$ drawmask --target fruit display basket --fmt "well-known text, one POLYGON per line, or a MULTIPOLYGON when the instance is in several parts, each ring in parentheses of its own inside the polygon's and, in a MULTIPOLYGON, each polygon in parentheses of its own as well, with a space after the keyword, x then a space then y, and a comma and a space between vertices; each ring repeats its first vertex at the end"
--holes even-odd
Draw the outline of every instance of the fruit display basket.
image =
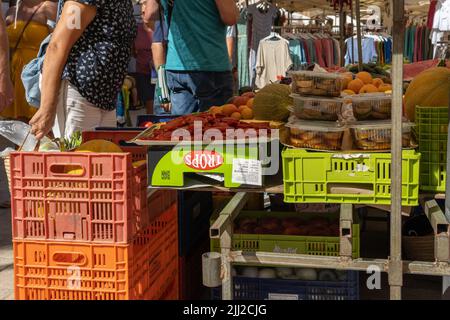
POLYGON ((72 243, 73 242, 14 240, 13 244, 14 258, 14 270, 15 300, 113 300, 158 299, 162 297, 172 285, 177 286, 178 268, 177 202, 152 221, 150 225, 137 234, 129 244, 72 243))
POLYGON ((13 234, 13 239, 30 240, 78 241, 125 243, 132 240, 137 232, 144 226, 147 214, 147 192, 146 163, 134 167, 132 163, 132 155, 128 153, 87 153, 65 152, 57 153, 15 152, 10 155, 11 169, 11 198, 13 234), (72 172, 66 171, 69 166, 72 172))
POLYGON ((297 94, 304 95, 338 97, 340 96, 345 84, 345 76, 337 73, 329 73, 309 71, 293 71, 289 73, 289 74, 292 79, 292 92, 297 94))
MULTIPOLYGON (((391 143, 392 125, 391 121, 361 121, 349 126, 354 138, 356 148, 362 150, 383 150, 388 151, 391 147, 391 143)), ((408 122, 403 122, 402 143, 403 148, 409 148, 413 144, 412 137, 412 128, 414 127, 414 123, 408 122)))
POLYGON ((286 126, 289 130, 290 138, 290 143, 293 147, 313 149, 324 150, 340 150, 342 147, 342 140, 346 129, 334 122, 318 121, 311 121, 297 120, 295 116, 290 118, 286 126))
POLYGON ((363 94, 348 96, 352 103, 353 113, 356 119, 361 121, 368 120, 386 120, 391 118, 392 102, 392 96, 381 93, 369 93, 367 94, 363 94))
POLYGON ((422 155, 420 171, 420 188, 425 191, 436 192, 445 192, 446 188, 447 154, 449 111, 448 107, 427 107, 417 106, 415 119, 416 123, 415 132, 419 146, 418 150, 422 155))
MULTIPOLYGON (((345 280, 341 281, 310 281, 277 279, 262 279, 237 276, 233 278, 234 292, 234 300, 359 300, 359 277, 358 272, 352 271, 346 271, 347 276, 345 280)), ((221 287, 212 290, 212 300, 221 300, 221 287)))
MULTIPOLYGON (((232 249, 238 251, 257 252, 255 251, 286 253, 314 255, 329 256, 339 256, 340 251, 339 224, 338 215, 334 215, 334 219, 329 218, 333 215, 327 214, 321 215, 316 213, 312 214, 303 213, 299 215, 295 212, 260 212, 244 211, 239 214, 239 219, 249 219, 253 220, 264 219, 279 219, 286 221, 286 223, 291 223, 293 219, 300 218, 306 226, 311 220, 314 225, 314 219, 320 217, 332 223, 336 223, 337 231, 329 230, 328 226, 320 225, 310 226, 310 231, 319 229, 324 234, 320 236, 298 235, 291 235, 294 233, 308 233, 308 230, 290 227, 288 226, 283 230, 278 230, 278 234, 268 234, 266 230, 254 229, 254 232, 264 232, 264 234, 253 233, 251 234, 244 234, 245 230, 236 230, 233 235, 232 242, 232 249)), ((360 239, 359 224, 354 223, 351 230, 352 240, 352 258, 358 258, 360 254, 360 239)), ((218 252, 220 248, 220 243, 218 239, 211 239, 211 252, 218 252)))
POLYGON ((291 111, 297 118, 305 120, 337 121, 341 112, 342 105, 343 103, 342 99, 337 98, 315 97, 306 97, 296 94, 291 95, 293 98, 294 104, 291 111))
MULTIPOLYGON (((287 148, 282 153, 285 203, 341 203, 391 205, 391 153, 335 153, 315 152, 298 149, 287 148)), ((402 164, 402 204, 406 206, 417 206, 419 198, 419 180, 420 154, 412 150, 404 150, 402 164)))

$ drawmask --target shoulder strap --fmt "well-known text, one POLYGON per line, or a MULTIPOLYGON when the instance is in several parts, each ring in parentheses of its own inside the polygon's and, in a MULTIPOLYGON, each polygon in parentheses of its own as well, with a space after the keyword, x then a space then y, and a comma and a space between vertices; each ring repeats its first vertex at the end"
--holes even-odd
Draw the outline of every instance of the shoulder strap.
POLYGON ((22 30, 22 31, 14 48, 13 51, 14 52, 16 51, 23 37, 24 33, 31 22, 36 13, 37 13, 44 3, 43 1, 34 11, 32 15, 30 17, 22 30))

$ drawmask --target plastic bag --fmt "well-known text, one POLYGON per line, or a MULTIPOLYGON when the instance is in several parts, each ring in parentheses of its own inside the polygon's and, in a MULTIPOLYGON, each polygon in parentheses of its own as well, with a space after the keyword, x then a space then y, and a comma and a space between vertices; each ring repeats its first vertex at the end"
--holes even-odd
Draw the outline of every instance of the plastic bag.
MULTIPOLYGON (((22 151, 34 151, 39 141, 30 133, 31 127, 27 124, 23 122, 19 121, 0 121, 0 135, 7 139, 19 147, 22 146, 22 151)), ((41 141, 41 143, 49 143, 52 141, 45 137, 41 141)))

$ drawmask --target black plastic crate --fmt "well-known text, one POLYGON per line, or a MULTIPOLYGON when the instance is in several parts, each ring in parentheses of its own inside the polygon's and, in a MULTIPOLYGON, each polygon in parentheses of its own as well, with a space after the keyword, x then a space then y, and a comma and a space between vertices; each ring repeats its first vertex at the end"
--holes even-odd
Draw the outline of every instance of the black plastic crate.
MULTIPOLYGON (((234 286, 234 300, 359 300, 359 274, 355 271, 347 271, 347 279, 342 281, 310 281, 271 279, 248 278, 238 276, 233 278, 234 286)), ((212 300, 221 300, 221 287, 212 289, 212 300)))
POLYGON ((178 191, 179 209, 179 250, 180 256, 186 256, 190 254, 194 246, 204 237, 208 237, 209 223, 213 208, 212 201, 212 192, 183 191, 178 191))

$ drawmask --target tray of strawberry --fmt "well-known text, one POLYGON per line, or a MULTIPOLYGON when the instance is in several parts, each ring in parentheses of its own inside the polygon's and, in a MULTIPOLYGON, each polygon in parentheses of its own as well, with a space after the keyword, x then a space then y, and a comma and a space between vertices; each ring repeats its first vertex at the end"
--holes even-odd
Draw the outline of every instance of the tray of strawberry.
POLYGON ((273 130, 280 129, 284 124, 277 122, 250 120, 240 120, 220 114, 215 114, 208 112, 203 113, 181 116, 166 123, 155 124, 138 135, 131 142, 142 145, 175 145, 183 142, 188 143, 201 141, 205 143, 230 141, 243 142, 250 142, 257 139, 260 143, 264 138, 267 142, 273 135, 273 130))

